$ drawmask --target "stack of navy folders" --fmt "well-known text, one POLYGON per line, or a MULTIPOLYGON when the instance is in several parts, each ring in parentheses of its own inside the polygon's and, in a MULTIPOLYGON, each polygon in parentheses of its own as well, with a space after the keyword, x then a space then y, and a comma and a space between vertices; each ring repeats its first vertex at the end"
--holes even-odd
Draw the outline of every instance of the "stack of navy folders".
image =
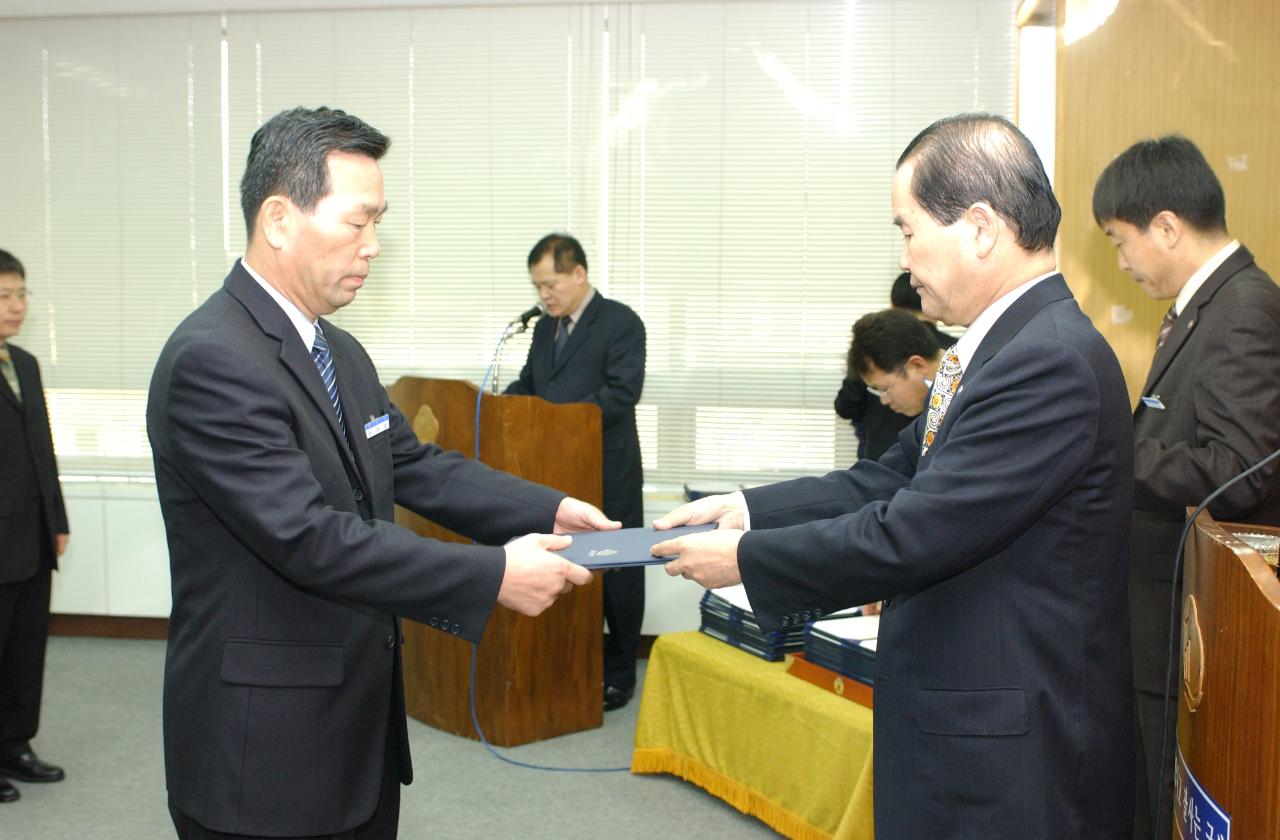
POLYGON ((787 653, 801 650, 804 644, 803 629, 799 627, 767 632, 761 630, 753 614, 744 589, 741 585, 705 591, 700 603, 701 620, 700 631, 749 653, 770 661, 781 661, 787 653))
POLYGON ((876 649, 879 615, 820 619, 807 625, 804 631, 803 649, 806 660, 867 685, 874 685, 876 672, 876 649))

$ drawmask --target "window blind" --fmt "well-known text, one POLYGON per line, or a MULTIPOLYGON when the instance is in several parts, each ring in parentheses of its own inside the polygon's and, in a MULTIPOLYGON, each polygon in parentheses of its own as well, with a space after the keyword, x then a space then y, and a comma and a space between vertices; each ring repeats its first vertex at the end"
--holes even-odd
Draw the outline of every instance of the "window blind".
MULTIPOLYGON (((406 374, 481 380, 503 325, 534 300, 523 261, 533 242, 550 230, 568 230, 583 240, 597 287, 638 311, 648 329, 648 374, 638 418, 649 488, 751 484, 848 465, 857 447, 850 427, 831 412, 854 319, 886 305, 901 243, 889 212, 889 185, 897 155, 916 132, 937 117, 968 109, 1012 113, 1015 71, 1013 0, 764 0, 757 2, 584 3, 9 20, 0 23, 0 66, 5 74, 0 142, 10 155, 2 244, 25 262, 35 298, 19 343, 41 357, 62 471, 95 475, 149 473, 144 417, 146 389, 156 354, 176 323, 216 288, 245 243, 237 189, 250 136, 260 122, 286 107, 327 104, 359 115, 393 137, 384 168, 390 210, 381 227, 382 253, 357 301, 334 318, 366 344, 386 383, 406 374)), ((514 378, 529 346, 521 335, 501 355, 501 383, 514 378)))

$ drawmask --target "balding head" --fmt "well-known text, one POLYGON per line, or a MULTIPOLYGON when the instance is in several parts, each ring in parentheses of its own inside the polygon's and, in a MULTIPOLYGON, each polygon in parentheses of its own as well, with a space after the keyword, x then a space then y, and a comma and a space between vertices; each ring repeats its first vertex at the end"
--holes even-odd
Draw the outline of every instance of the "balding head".
POLYGON ((940 119, 919 133, 904 150, 897 164, 898 168, 910 163, 913 168, 911 191, 914 198, 940 226, 952 225, 970 207, 979 202, 987 203, 1017 235, 1017 244, 1029 253, 1051 250, 1062 213, 1040 160, 1030 141, 1007 119, 993 114, 973 113, 940 119))

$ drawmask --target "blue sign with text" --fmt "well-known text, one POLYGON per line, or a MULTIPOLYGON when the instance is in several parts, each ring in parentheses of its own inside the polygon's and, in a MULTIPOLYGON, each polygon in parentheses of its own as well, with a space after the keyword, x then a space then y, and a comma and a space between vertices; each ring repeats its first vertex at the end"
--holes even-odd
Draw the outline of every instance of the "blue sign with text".
POLYGON ((1230 817, 1209 796, 1187 767, 1179 745, 1174 780, 1174 824, 1180 840, 1230 840, 1230 817))

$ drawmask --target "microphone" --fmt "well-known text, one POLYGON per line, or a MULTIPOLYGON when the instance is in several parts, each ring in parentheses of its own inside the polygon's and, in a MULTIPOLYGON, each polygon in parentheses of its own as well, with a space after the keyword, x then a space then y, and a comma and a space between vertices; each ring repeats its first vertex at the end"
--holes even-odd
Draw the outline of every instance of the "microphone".
POLYGON ((529 321, 544 314, 545 310, 543 304, 539 302, 522 313, 510 323, 514 324, 518 320, 520 324, 520 332, 527 330, 529 321))

